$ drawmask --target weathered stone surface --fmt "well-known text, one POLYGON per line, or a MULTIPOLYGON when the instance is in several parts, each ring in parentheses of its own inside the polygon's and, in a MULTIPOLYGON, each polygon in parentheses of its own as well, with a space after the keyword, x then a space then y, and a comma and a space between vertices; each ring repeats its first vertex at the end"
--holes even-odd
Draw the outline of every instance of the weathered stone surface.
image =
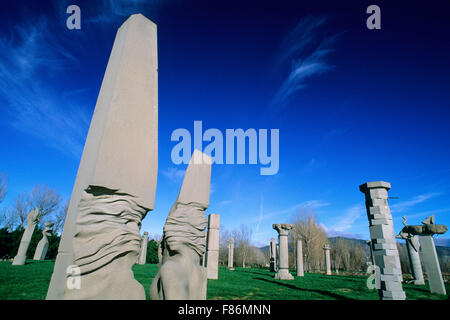
POLYGON ((32 236, 33 232, 41 217, 41 214, 37 208, 29 212, 27 216, 27 225, 23 234, 21 240, 17 253, 13 260, 12 265, 24 265, 26 260, 26 255, 32 236))
MULTIPOLYGON (((406 241, 407 251, 413 278, 413 280, 407 283, 413 283, 419 285, 425 285, 422 269, 420 257, 419 253, 420 245, 419 241, 417 236, 407 233, 402 230, 397 236, 396 238, 403 239, 406 241)), ((406 225, 404 221, 405 227, 406 225)))
POLYGON ((162 261, 159 268, 158 273, 154 279, 150 288, 150 299, 155 300, 206 300, 207 270, 200 265, 200 259, 204 255, 206 247, 206 238, 205 229, 208 223, 204 213, 209 204, 211 169, 211 158, 197 150, 195 150, 185 174, 184 180, 177 200, 174 204, 168 216, 163 231, 162 246, 162 261), (198 162, 193 159, 204 159, 198 162))
POLYGON ((275 279, 286 280, 292 280, 295 278, 289 273, 288 250, 288 239, 289 231, 293 228, 293 224, 273 224, 273 228, 278 232, 279 236, 279 269, 275 275, 275 279))
MULTIPOLYGON (((112 198, 125 194, 130 197, 129 202, 140 206, 138 217, 143 218, 146 212, 153 209, 155 196, 157 173, 158 110, 157 87, 157 38, 156 25, 140 14, 134 14, 118 30, 105 73, 75 181, 57 257, 52 277, 46 299, 61 299, 66 282, 66 270, 78 259, 84 260, 80 255, 76 256, 74 238, 82 226, 79 222, 80 210, 90 210, 85 205, 78 205, 88 199, 98 205, 107 194, 99 195, 97 200, 92 199, 97 195, 85 191, 97 187, 106 188, 112 198)), ((116 294, 106 294, 106 290, 113 290, 103 279, 101 288, 95 286, 99 278, 94 278, 95 273, 85 277, 82 288, 88 288, 92 285, 85 281, 92 281, 94 290, 99 296, 88 295, 94 298, 128 298, 142 298, 143 289, 135 285, 136 292, 125 291, 122 287, 116 294)), ((134 242, 139 233, 140 221, 133 219, 133 226, 126 227, 135 230, 127 250, 138 250, 134 242)), ((118 214, 119 207, 114 208, 108 202, 107 210, 100 208, 101 216, 113 218, 112 213, 118 214)), ((105 272, 115 272, 115 267, 126 263, 119 259, 103 266, 105 272)), ((123 253, 128 265, 135 264, 138 252, 132 253, 123 253)), ((126 274, 127 279, 133 283, 132 274, 126 274)), ((70 294, 74 299, 83 296, 70 294)))
POLYGON ((421 248, 420 253, 425 270, 428 277, 430 292, 439 294, 446 295, 446 291, 445 284, 443 280, 440 266, 439 261, 434 242, 433 237, 429 235, 427 236, 420 236, 420 240, 421 248))
POLYGON ((396 245, 392 218, 388 204, 388 191, 391 187, 390 183, 382 181, 369 182, 360 185, 359 190, 365 194, 365 200, 369 225, 369 229, 371 238, 372 260, 377 269, 380 273, 380 279, 377 285, 380 299, 385 300, 405 300, 405 294, 401 286, 402 278, 399 255, 396 245))
POLYGON ((50 222, 47 222, 43 224, 45 225, 43 232, 42 231, 43 236, 41 240, 39 242, 36 248, 33 260, 44 260, 48 250, 49 242, 48 238, 47 237, 51 236, 51 232, 52 232, 51 228, 54 224, 50 222))

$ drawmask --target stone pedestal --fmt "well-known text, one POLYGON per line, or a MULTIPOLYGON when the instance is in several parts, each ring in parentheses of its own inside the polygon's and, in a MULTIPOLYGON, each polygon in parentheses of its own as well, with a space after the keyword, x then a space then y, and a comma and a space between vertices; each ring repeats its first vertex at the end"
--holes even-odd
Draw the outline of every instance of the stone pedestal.
POLYGON ((36 248, 33 260, 44 260, 48 250, 49 242, 49 241, 47 237, 51 236, 51 228, 53 225, 53 223, 47 222, 45 223, 44 224, 45 228, 42 233, 43 237, 39 242, 36 248))
POLYGON ((324 258, 326 270, 326 275, 331 275, 331 266, 330 251, 330 247, 329 245, 325 245, 323 248, 324 252, 324 258))
POLYGON ((144 234, 142 238, 140 252, 138 262, 138 264, 143 265, 146 263, 147 248, 149 239, 148 232, 144 232, 144 234))
POLYGON ((220 215, 216 214, 210 214, 208 218, 208 229, 207 242, 206 263, 207 273, 208 279, 218 279, 218 271, 219 249, 219 233, 220 219, 220 215))
POLYGON ((359 188, 365 195, 367 214, 369 222, 369 228, 373 249, 375 264, 380 270, 380 284, 381 288, 378 291, 381 300, 405 300, 406 297, 402 287, 402 276, 399 256, 396 244, 392 218, 388 204, 388 191, 390 188, 390 184, 382 181, 364 183, 359 188))
POLYGON ((293 228, 293 224, 273 224, 273 228, 279 233, 279 269, 275 275, 275 279, 284 280, 292 280, 295 278, 289 273, 288 239, 289 231, 293 228))
POLYGON ((276 240, 273 238, 271 238, 270 243, 270 272, 277 272, 277 249, 276 240))
POLYGON ((234 251, 234 239, 232 238, 231 237, 228 243, 228 270, 235 270, 234 267, 233 261, 234 251))
POLYGON ((158 162, 158 101, 157 26, 141 14, 134 14, 125 21, 117 32, 96 104, 74 185, 55 265, 46 299, 60 299, 64 294, 66 299, 145 299, 145 291, 134 278, 131 268, 136 262, 139 254, 141 221, 154 206, 158 162), (65 289, 67 273, 69 265, 75 265, 80 268, 81 288, 77 290, 65 289), (84 243, 92 243, 87 248, 84 243))
POLYGON ((440 266, 433 238, 430 234, 427 236, 420 236, 420 241, 421 247, 420 252, 424 266, 428 279, 430 290, 431 293, 435 293, 439 294, 446 295, 446 291, 445 284, 443 280, 440 266))
POLYGON ((297 276, 304 276, 303 256, 302 245, 302 241, 300 238, 296 243, 296 268, 297 276))
POLYGON ((35 227, 39 221, 40 217, 39 211, 36 207, 35 209, 29 212, 27 216, 27 225, 21 239, 17 254, 14 258, 12 265, 24 265, 27 257, 26 256, 27 251, 34 231, 35 227))

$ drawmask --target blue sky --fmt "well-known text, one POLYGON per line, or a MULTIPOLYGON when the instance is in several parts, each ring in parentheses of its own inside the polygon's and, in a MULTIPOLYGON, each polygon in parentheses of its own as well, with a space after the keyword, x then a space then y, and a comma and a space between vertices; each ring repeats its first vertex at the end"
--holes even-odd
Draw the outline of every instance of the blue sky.
POLYGON ((158 24, 159 86, 159 167, 155 210, 149 213, 143 222, 143 229, 152 235, 161 234, 164 221, 179 191, 186 166, 172 164, 170 154, 176 143, 169 140, 176 128, 185 128, 192 132, 195 119, 203 121, 203 129, 216 128, 225 133, 226 129, 280 129, 280 168, 276 175, 260 176, 260 165, 213 165, 210 206, 207 212, 221 214, 221 226, 230 230, 245 224, 251 227, 255 245, 266 245, 276 234, 271 223, 289 222, 299 211, 311 209, 329 234, 369 238, 363 195, 357 187, 367 181, 383 180, 391 182, 390 201, 396 233, 402 228, 401 216, 406 215, 410 224, 418 223, 434 212, 437 223, 450 224, 450 206, 447 201, 450 191, 450 93, 449 24, 442 1, 419 2, 403 1, 378 1, 381 11, 381 30, 367 30, 365 9, 373 2, 297 1, 120 1, 27 1, 27 6, 11 1, 2 2, 0 40, 0 171, 8 174, 8 194, 1 206, 9 206, 20 192, 30 190, 36 184, 46 184, 57 189, 66 198, 70 197, 82 150, 116 31, 129 15, 139 12, 158 24), (68 30, 66 9, 71 3, 81 7, 81 30, 68 30))

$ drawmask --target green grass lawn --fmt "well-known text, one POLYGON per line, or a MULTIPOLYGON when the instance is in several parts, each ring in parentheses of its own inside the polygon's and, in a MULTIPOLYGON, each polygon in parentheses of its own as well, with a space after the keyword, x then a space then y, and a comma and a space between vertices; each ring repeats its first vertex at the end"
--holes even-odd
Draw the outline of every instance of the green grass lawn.
MULTIPOLYGON (((219 267, 219 280, 208 280, 208 299, 225 299, 276 300, 280 299, 287 300, 339 300, 343 299, 366 300, 378 300, 377 290, 370 290, 365 286, 368 276, 336 275, 327 276, 322 274, 312 273, 306 273, 304 277, 296 277, 291 281, 274 279, 273 274, 266 269, 248 269, 238 268, 234 271, 230 271, 223 267, 219 267)), ((25 266, 12 266, 10 262, 0 262, 0 299, 45 299, 46 293, 53 269, 54 261, 35 261, 29 260, 25 266)), ((158 266, 150 263, 145 265, 137 265, 133 267, 135 277, 144 287, 148 299, 148 293, 151 282, 157 272, 158 266)), ((418 299, 429 300, 449 299, 445 296, 429 293, 428 286, 418 286, 410 284, 403 285, 408 300, 418 299)), ((450 288, 446 285, 447 293, 450 288)))

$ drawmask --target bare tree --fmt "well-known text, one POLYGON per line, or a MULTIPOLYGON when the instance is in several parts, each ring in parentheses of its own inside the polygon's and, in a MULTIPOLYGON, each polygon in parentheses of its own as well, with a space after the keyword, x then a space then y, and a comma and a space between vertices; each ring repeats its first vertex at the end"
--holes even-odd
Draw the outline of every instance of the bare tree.
POLYGON ((32 189, 29 200, 31 208, 38 208, 42 218, 54 212, 59 206, 62 199, 58 192, 52 189, 45 185, 37 185, 32 189))
POLYGON ((12 207, 5 211, 5 224, 10 231, 17 226, 24 229, 28 213, 34 208, 38 208, 41 222, 43 217, 47 216, 56 211, 61 201, 61 197, 58 192, 44 185, 36 185, 30 193, 25 192, 18 195, 12 207))
POLYGON ((328 243, 328 238, 324 229, 317 224, 313 211, 309 209, 299 212, 298 216, 293 219, 292 223, 294 226, 290 234, 291 244, 298 239, 302 239, 302 247, 306 260, 305 262, 310 269, 320 270, 320 267, 323 263, 324 256, 323 253, 323 246, 328 243))
POLYGON ((219 247, 219 264, 222 265, 226 265, 228 261, 228 243, 231 237, 231 233, 228 229, 223 228, 221 230, 220 228, 219 247))
POLYGON ((67 200, 64 206, 55 212, 50 221, 53 222, 53 232, 54 234, 62 232, 62 231, 67 213, 70 200, 67 200))
POLYGON ((251 244, 252 230, 245 225, 241 225, 239 230, 234 230, 232 233, 235 243, 236 252, 237 256, 236 263, 241 262, 243 267, 245 268, 247 262, 251 251, 251 244))

